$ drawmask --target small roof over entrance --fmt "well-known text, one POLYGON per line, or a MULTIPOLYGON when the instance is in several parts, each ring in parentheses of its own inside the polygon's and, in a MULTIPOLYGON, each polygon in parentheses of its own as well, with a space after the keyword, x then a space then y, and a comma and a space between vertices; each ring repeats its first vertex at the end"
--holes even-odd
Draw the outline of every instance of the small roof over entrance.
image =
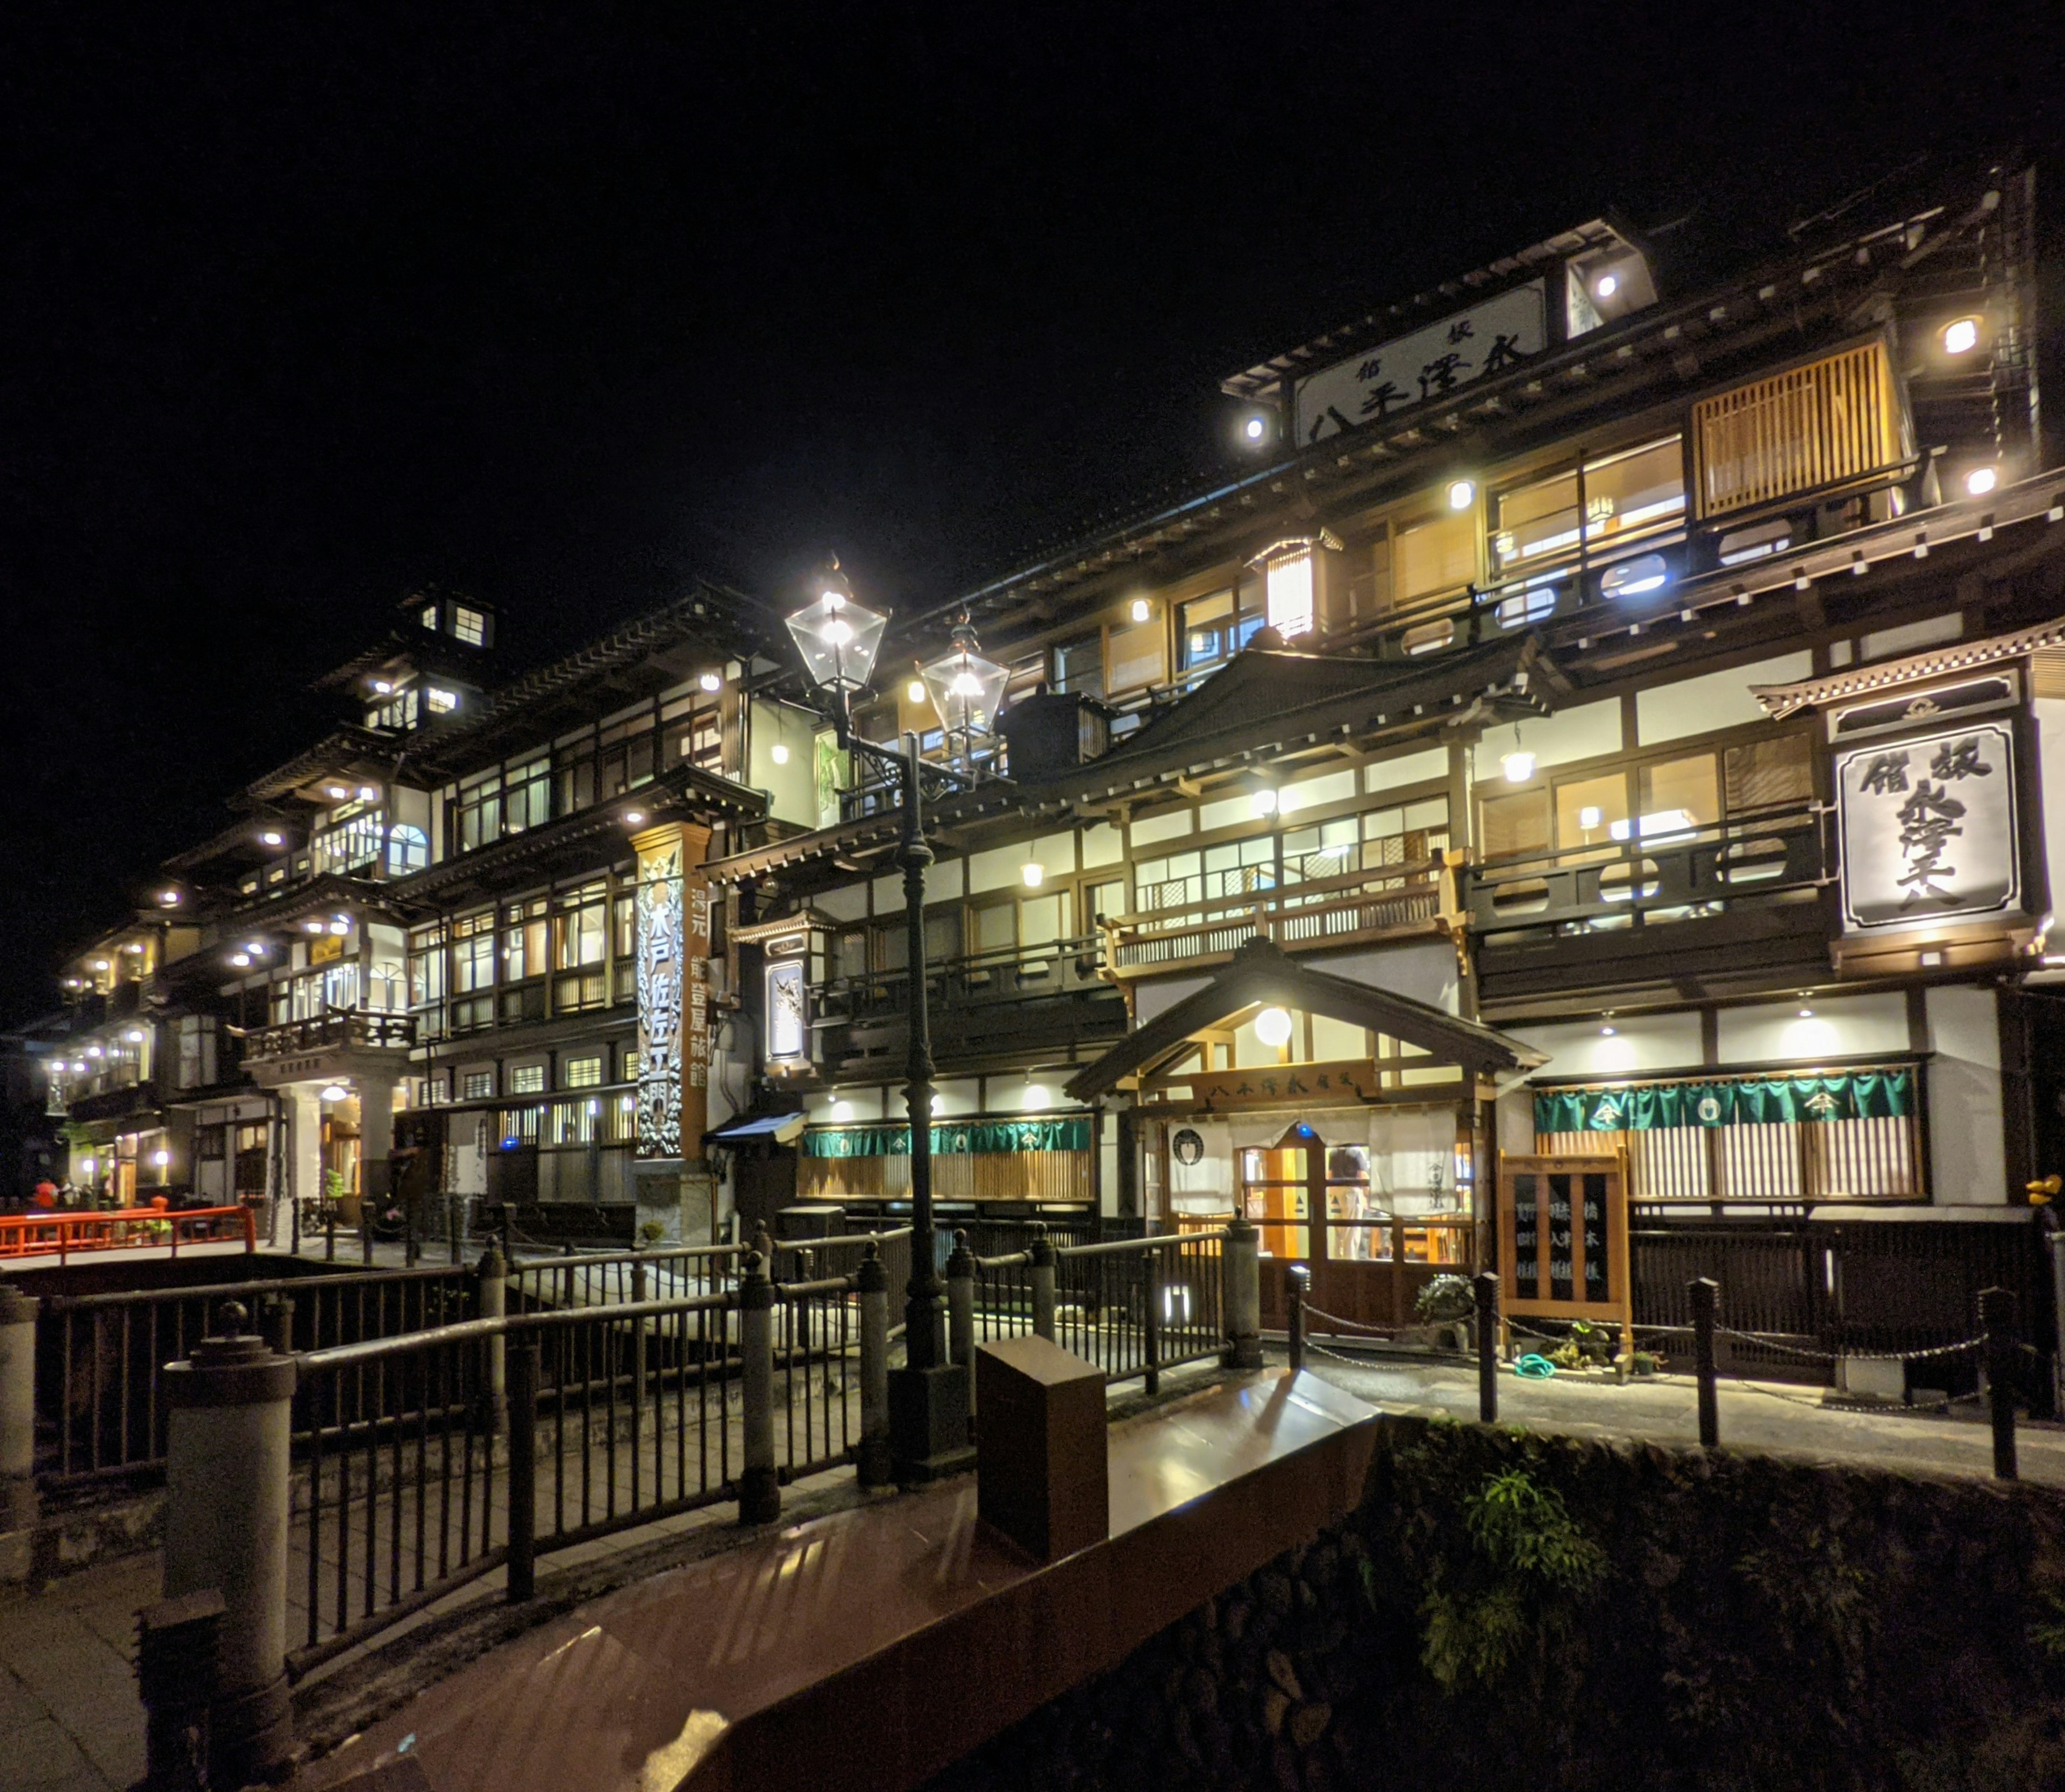
POLYGON ((1070 1097, 1085 1100, 1109 1092, 1125 1077, 1150 1072, 1190 1043, 1191 1036, 1259 1004, 1273 1004, 1364 1027, 1424 1050, 1441 1063, 1456 1064, 1475 1076, 1540 1067, 1547 1058, 1517 1039, 1398 993, 1332 974, 1294 959, 1269 941, 1258 937, 1245 943, 1218 977, 1126 1037, 1072 1078, 1065 1087, 1070 1097))
POLYGON ((754 1141, 784 1144, 793 1144, 802 1134, 806 1124, 806 1116, 801 1112, 782 1115, 769 1115, 734 1120, 703 1134, 705 1144, 737 1144, 754 1141))

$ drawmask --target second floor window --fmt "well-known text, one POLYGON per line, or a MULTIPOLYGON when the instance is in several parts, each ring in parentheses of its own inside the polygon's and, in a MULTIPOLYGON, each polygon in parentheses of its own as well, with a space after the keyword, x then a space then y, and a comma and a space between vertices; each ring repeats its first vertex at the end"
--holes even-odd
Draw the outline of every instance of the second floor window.
POLYGON ((1239 592, 1227 591, 1187 603, 1178 610, 1178 671, 1186 674, 1218 665, 1239 652, 1264 624, 1263 611, 1252 601, 1252 591, 1246 610, 1239 607, 1239 592))
POLYGON ((1675 435, 1638 447, 1598 457, 1503 491, 1497 497, 1492 559, 1497 577, 1507 579, 1575 560, 1611 558, 1622 545, 1677 527, 1684 518, 1685 497, 1681 440, 1675 435))
POLYGON ((491 911, 462 918, 454 924, 453 967, 453 987, 458 994, 491 988, 495 983, 494 918, 491 911))
POLYGON ((1101 697, 1104 693, 1103 644, 1101 633, 1057 646, 1051 650, 1051 684, 1056 692, 1101 697))
POLYGON ((546 902, 540 898, 525 903, 512 906, 506 914, 503 950, 506 980, 513 983, 544 974, 548 967, 546 902))
POLYGON ((554 968, 565 970, 603 963, 606 956, 605 901, 601 886, 591 886, 560 898, 560 911, 555 918, 554 968))

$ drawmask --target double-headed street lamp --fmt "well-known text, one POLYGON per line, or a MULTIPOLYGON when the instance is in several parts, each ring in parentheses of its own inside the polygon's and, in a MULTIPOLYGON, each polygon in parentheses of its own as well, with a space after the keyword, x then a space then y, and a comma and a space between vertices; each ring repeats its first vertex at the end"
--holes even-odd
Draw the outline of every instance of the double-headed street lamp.
POLYGON ((821 572, 814 599, 786 620, 810 679, 830 696, 830 714, 839 747, 889 773, 898 792, 906 910, 908 1037, 905 1093, 909 1121, 912 1222, 911 1278, 906 1293, 906 1366, 891 1376, 891 1442, 899 1479, 929 1479, 964 1466, 968 1452, 969 1365, 948 1362, 945 1299, 937 1268, 931 1173, 931 1131, 933 1094, 925 967, 925 870, 935 858, 923 837, 922 805, 925 777, 950 791, 972 786, 982 746, 992 736, 1007 678, 1005 669, 978 656, 973 632, 964 623, 954 632, 952 652, 920 672, 945 731, 948 750, 963 761, 960 770, 921 761, 918 734, 906 732, 900 752, 856 737, 851 724, 852 703, 867 687, 889 616, 857 602, 834 558, 821 572))

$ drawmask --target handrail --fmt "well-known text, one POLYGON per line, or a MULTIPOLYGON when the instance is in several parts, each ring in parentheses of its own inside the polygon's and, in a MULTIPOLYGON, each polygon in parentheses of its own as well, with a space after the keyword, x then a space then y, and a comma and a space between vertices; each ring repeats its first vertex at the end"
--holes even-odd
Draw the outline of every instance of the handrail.
POLYGON ((199 1222, 240 1219, 240 1240, 247 1253, 255 1252, 255 1220, 251 1209, 240 1205, 199 1209, 133 1208, 107 1212, 51 1211, 0 1216, 0 1258, 83 1253, 117 1249, 144 1249, 162 1245, 176 1255, 184 1227, 189 1244, 238 1242, 236 1238, 222 1237, 193 1237, 192 1230, 199 1222))
POLYGON ((1146 910, 1108 919, 1105 924, 1109 931, 1139 930, 1144 922, 1168 923, 1164 930, 1176 930, 1211 918, 1210 910, 1223 910, 1231 914, 1275 906, 1287 896, 1305 898, 1345 893, 1377 880, 1397 885, 1403 890, 1417 886, 1437 885, 1445 862, 1432 858, 1279 885, 1224 896, 1203 898, 1194 903, 1146 910))
POLYGON ((55 1312, 75 1312, 103 1307, 191 1300, 240 1299, 253 1295, 376 1285, 382 1286, 471 1274, 466 1265, 438 1265, 296 1276, 240 1282, 145 1290, 129 1290, 82 1295, 55 1295, 40 1297, 46 1310, 55 1312))
MULTIPOLYGON (((293 1355, 297 1378, 305 1373, 355 1366, 420 1350, 517 1333, 642 1320, 687 1312, 728 1310, 737 1304, 735 1290, 673 1300, 622 1303, 603 1307, 556 1309, 464 1321, 422 1331, 328 1347, 293 1355)), ((815 1290, 801 1286, 793 1292, 812 1292, 815 1290)))
POLYGON ((1071 1260, 1090 1257, 1117 1254, 1129 1250, 1146 1251, 1161 1247, 1179 1247, 1203 1241, 1225 1240, 1230 1234, 1226 1226, 1198 1231, 1154 1234, 1144 1238, 1110 1241, 1082 1245, 1057 1247, 1057 1257, 1071 1260))
MULTIPOLYGON (((670 1261, 734 1256, 757 1248, 750 1241, 726 1245, 672 1247, 622 1252, 545 1255, 511 1259, 511 1269, 594 1266, 624 1263, 657 1266, 670 1261)), ((908 1225, 879 1232, 872 1231, 828 1237, 771 1240, 776 1249, 806 1249, 814 1250, 839 1245, 859 1245, 908 1236, 912 1229, 908 1225)))

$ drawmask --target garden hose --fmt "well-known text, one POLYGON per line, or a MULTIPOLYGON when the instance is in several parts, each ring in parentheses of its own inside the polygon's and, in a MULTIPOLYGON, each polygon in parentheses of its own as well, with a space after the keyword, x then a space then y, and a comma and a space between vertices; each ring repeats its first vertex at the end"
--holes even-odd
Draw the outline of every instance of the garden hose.
POLYGON ((1521 1357, 1515 1364, 1515 1374, 1521 1378, 1545 1379, 1552 1378, 1556 1373, 1555 1365, 1546 1357, 1538 1354, 1530 1353, 1521 1357))

